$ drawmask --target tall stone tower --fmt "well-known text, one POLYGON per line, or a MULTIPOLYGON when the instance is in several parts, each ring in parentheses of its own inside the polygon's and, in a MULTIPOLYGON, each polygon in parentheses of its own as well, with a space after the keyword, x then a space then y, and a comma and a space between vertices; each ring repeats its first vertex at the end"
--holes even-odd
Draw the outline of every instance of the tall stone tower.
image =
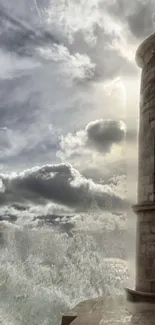
POLYGON ((155 32, 143 42, 139 47, 136 53, 136 63, 142 70, 140 96, 140 112, 139 119, 140 123, 139 128, 139 152, 138 175, 138 203, 132 207, 137 216, 137 230, 136 253, 136 286, 135 290, 131 290, 127 289, 127 296, 129 300, 141 302, 151 302, 155 303, 155 32))

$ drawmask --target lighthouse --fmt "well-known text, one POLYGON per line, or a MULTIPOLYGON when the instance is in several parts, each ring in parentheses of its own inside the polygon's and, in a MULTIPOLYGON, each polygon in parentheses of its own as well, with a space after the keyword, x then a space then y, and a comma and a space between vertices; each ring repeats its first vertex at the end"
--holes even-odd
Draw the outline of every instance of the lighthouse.
POLYGON ((136 284, 134 290, 127 289, 127 297, 129 301, 155 303, 155 32, 145 40, 139 47, 136 53, 136 62, 141 71, 140 102, 139 125, 139 149, 138 156, 139 154, 138 163, 138 188, 137 203, 133 207, 134 212, 136 213, 137 219, 136 248, 136 284))
MULTIPOLYGON (((142 71, 141 77, 140 98, 139 131, 139 148, 138 171, 138 188, 137 203, 132 207, 137 217, 136 252, 136 284, 134 289, 126 289, 127 296, 127 300, 131 302, 137 302, 142 303, 142 311, 150 305, 152 311, 152 307, 154 312, 155 296, 155 32, 143 42, 139 47, 136 53, 136 63, 142 71)), ((123 325, 125 317, 129 316, 126 307, 126 302, 124 305, 124 295, 122 300, 117 296, 118 301, 110 297, 104 298, 90 299, 82 302, 66 314, 62 315, 62 321, 61 325, 67 325, 71 324, 78 325, 90 325, 119 323, 123 325), (120 316, 123 316, 122 321, 120 316), (108 318, 110 314, 110 319, 108 318), (112 315, 114 319, 112 320, 112 315)), ((149 325, 154 324, 155 314, 146 314, 145 323, 149 325)), ((125 324, 137 324, 137 318, 133 319, 125 324)), ((140 323, 144 323, 144 318, 139 318, 140 323)))

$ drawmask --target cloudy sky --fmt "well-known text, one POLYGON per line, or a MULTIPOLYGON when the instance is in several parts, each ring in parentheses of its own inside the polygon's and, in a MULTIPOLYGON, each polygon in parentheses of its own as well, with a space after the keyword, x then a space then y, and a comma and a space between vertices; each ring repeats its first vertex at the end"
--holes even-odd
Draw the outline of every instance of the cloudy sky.
POLYGON ((1 216, 8 215, 9 211, 16 214, 21 209, 36 212, 62 214, 88 211, 98 209, 102 211, 109 210, 113 211, 125 209, 127 202, 134 201, 136 192, 137 136, 138 116, 138 104, 140 71, 135 62, 135 51, 142 40, 155 30, 154 17, 155 5, 154 0, 78 0, 21 0, 17 5, 16 1, 1 0, 0 11, 0 206, 1 216))

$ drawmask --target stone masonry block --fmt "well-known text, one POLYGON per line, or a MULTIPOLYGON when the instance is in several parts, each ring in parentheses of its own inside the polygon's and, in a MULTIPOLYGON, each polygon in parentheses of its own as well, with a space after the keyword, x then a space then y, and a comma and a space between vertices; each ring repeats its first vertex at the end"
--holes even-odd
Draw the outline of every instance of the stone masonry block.
POLYGON ((147 222, 144 221, 139 223, 139 228, 138 226, 140 233, 145 233, 150 234, 150 224, 147 222))
POLYGON ((144 221, 144 212, 141 212, 137 213, 138 223, 139 221, 138 225, 142 222, 144 221))
POLYGON ((155 221, 154 219, 154 224, 150 223, 150 232, 153 234, 155 234, 155 221))
POLYGON ((152 202, 153 200, 154 202, 154 194, 149 194, 148 199, 148 200, 152 202))
POLYGON ((136 289, 137 291, 146 292, 150 292, 151 288, 151 284, 150 282, 145 280, 145 281, 141 279, 138 279, 137 277, 136 282, 136 289))
POLYGON ((141 198, 143 202, 147 202, 147 195, 143 195, 141 198))
POLYGON ((145 269, 141 267, 140 268, 137 264, 136 273, 136 277, 139 279, 145 279, 145 269))
MULTIPOLYGON (((148 176, 143 176, 140 180, 141 184, 149 184, 150 182, 150 175, 146 175, 148 176)), ((142 167, 145 168, 145 167, 146 166, 142 167)))
POLYGON ((143 217, 143 218, 145 221, 149 221, 150 223, 154 223, 155 221, 155 212, 153 211, 154 212, 145 211, 143 217))
POLYGON ((154 244, 155 242, 155 234, 142 233, 141 235, 140 233, 140 241, 143 243, 147 243, 154 244))
POLYGON ((139 250, 139 254, 142 255, 146 255, 146 247, 145 243, 141 244, 140 243, 139 250))
MULTIPOLYGON (((148 51, 150 51, 152 47, 151 40, 150 41, 151 42, 146 42, 146 44, 144 44, 143 52, 143 56, 145 56, 146 55, 148 51)), ((150 38, 151 39, 151 35, 150 38)), ((144 67, 145 67, 145 66, 144 65, 144 67)))
POLYGON ((155 98, 155 92, 154 94, 155 90, 155 86, 154 81, 152 81, 149 83, 148 84, 144 91, 142 95, 142 102, 145 106, 145 103, 147 103, 154 98, 155 98))
POLYGON ((149 184, 148 187, 148 192, 153 192, 153 184, 149 184))
POLYGON ((153 293, 155 293, 155 281, 151 281, 151 288, 150 289, 152 290, 149 290, 153 293))
MULTIPOLYGON (((155 156, 153 155, 151 155, 150 158, 150 162, 153 163, 154 163, 155 159, 155 156)), ((155 122, 154 120, 153 122, 155 122)), ((151 121, 151 123, 152 123, 152 122, 151 121)))
POLYGON ((151 50, 149 49, 151 48, 149 48, 146 53, 145 56, 145 60, 146 64, 150 61, 153 55, 151 50))
POLYGON ((152 243, 150 244, 151 243, 145 245, 145 254, 149 256, 155 256, 155 242, 153 245, 152 243))
POLYGON ((151 122, 151 128, 155 128, 155 120, 154 120, 152 121, 151 122))
POLYGON ((147 268, 145 271, 145 275, 143 275, 145 279, 150 280, 148 281, 153 280, 155 281, 155 269, 151 268, 147 268))
POLYGON ((146 266, 146 268, 138 267, 137 270, 136 275, 139 280, 145 280, 149 281, 154 280, 155 282, 155 269, 151 268, 147 268, 146 266))
POLYGON ((151 69, 150 69, 143 73, 143 77, 141 91, 143 92, 150 82, 152 82, 155 78, 155 68, 151 69))
POLYGON ((150 122, 155 119, 155 115, 154 108, 155 105, 151 106, 153 107, 148 108, 149 114, 149 120, 150 122))
POLYGON ((142 268, 141 267, 145 269, 146 268, 152 268, 154 264, 154 257, 152 256, 138 255, 137 258, 137 269, 138 267, 142 268))
MULTIPOLYGON (((155 66, 155 58, 154 54, 152 54, 152 50, 150 47, 151 51, 149 50, 151 55, 152 55, 149 60, 147 63, 147 71, 150 71, 151 73, 151 69, 155 66)), ((153 45, 153 51, 154 49, 154 45, 152 43, 151 47, 153 45)))
POLYGON ((144 185, 144 194, 146 197, 149 193, 149 185, 144 185))
MULTIPOLYGON (((153 108, 155 105, 155 98, 150 99, 148 102, 147 101, 144 105, 143 103, 142 113, 143 113, 147 110, 153 108)), ((151 111, 152 115, 152 116, 149 117, 153 117, 154 120, 155 112, 151 111)))
POLYGON ((149 194, 152 194, 152 192, 150 192, 149 187, 149 185, 148 185, 143 188, 145 189, 144 196, 148 197, 147 198, 148 201, 148 199, 149 194))

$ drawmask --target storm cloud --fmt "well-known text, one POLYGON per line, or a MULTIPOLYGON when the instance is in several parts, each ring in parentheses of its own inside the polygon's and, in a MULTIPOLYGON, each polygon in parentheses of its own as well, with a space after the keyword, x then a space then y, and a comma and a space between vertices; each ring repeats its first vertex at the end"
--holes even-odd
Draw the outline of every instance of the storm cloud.
POLYGON ((105 121, 101 119, 93 122, 91 122, 87 125, 86 129, 88 145, 95 147, 98 151, 108 152, 113 144, 121 143, 124 139, 125 135, 125 127, 123 123, 119 121, 113 121, 109 120, 105 121))
MULTIPOLYGON (((147 2, 148 8, 140 1, 131 1, 129 5, 126 1, 95 1, 91 1, 86 6, 81 0, 77 3, 58 1, 37 1, 38 8, 34 2, 22 0, 18 7, 14 2, 2 1, 0 8, 1 21, 0 26, 1 30, 0 37, 0 99, 1 103, 0 112, 0 126, 7 134, 7 143, 6 148, 0 143, 1 148, 0 163, 10 167, 16 165, 19 161, 29 167, 30 157, 32 157, 32 166, 38 163, 59 162, 55 156, 58 144, 57 137, 49 132, 49 125, 54 124, 56 133, 62 134, 73 133, 84 123, 88 124, 91 115, 95 115, 92 120, 101 115, 101 108, 103 104, 103 97, 106 90, 102 90, 103 95, 100 101, 96 90, 100 84, 117 76, 135 75, 137 71, 134 62, 134 52, 138 43, 134 38, 139 27, 130 22, 137 14, 140 21, 144 20, 140 13, 144 6, 146 19, 151 21, 153 10, 153 2, 147 2), (79 127, 75 121, 79 121, 79 127), (130 28, 134 28, 133 33, 130 28), (129 51, 129 41, 131 45, 129 51)), ((99 146, 99 140, 94 138, 90 142, 104 152, 105 143, 99 146)), ((108 110, 108 102, 102 109, 103 117, 108 110)), ((144 36, 147 29, 144 25, 144 36)), ((106 147, 110 149, 110 143, 106 147)), ((109 105, 113 105, 112 100, 109 105)))
POLYGON ((13 173, 9 175, 3 174, 0 175, 1 180, 0 195, 0 201, 1 205, 14 204, 18 202, 25 203, 45 204, 50 202, 54 202, 73 208, 77 211, 86 211, 90 209, 96 209, 96 208, 105 210, 116 209, 122 209, 124 204, 123 194, 119 196, 117 193, 117 188, 114 184, 108 185, 103 185, 97 184, 81 175, 78 171, 68 164, 62 164, 58 165, 46 165, 41 167, 37 167, 18 173, 13 173))
MULTIPOLYGON (((116 0, 114 1, 107 1, 106 5, 107 11, 108 9, 109 14, 113 15, 126 26, 132 34, 134 36, 138 39, 144 38, 145 37, 152 33, 155 29, 154 22, 155 4, 153 0, 130 0, 130 3, 125 0, 116 0)), ((104 8, 104 3, 103 6, 104 8)))
MULTIPOLYGON (((153 15, 155 4, 151 1, 128 1, 124 0, 110 1, 90 1, 86 4, 82 1, 37 1, 23 0, 17 6, 14 0, 10 3, 2 0, 0 8, 1 19, 0 26, 0 99, 1 103, 0 112, 0 163, 2 183, 0 198, 1 204, 27 201, 44 203, 51 200, 77 209, 87 209, 95 203, 104 210, 107 202, 113 202, 115 196, 106 192, 105 187, 101 184, 95 183, 94 179, 103 182, 105 173, 111 177, 119 171, 119 175, 124 172, 124 164, 121 157, 114 158, 119 154, 113 148, 120 147, 126 136, 125 132, 120 121, 123 120, 125 105, 119 108, 119 96, 114 96, 117 92, 116 85, 112 84, 110 93, 105 85, 119 76, 123 89, 124 83, 124 78, 135 78, 139 73, 134 61, 135 51, 141 39, 153 30, 153 15), (52 165, 61 161, 70 162, 74 156, 74 168, 69 165, 52 165), (81 185, 72 187, 72 179, 77 182, 81 179, 81 185), (44 165, 44 173, 42 167, 30 168, 37 165, 44 165), (54 177, 49 176, 50 167, 54 177), (15 176, 11 174, 12 169, 16 171, 15 176), (47 180, 39 175, 47 175, 47 180), (58 171, 52 171, 54 167, 58 171), (90 176, 93 180, 87 179, 90 176)), ((132 140, 136 131, 133 130, 133 135, 127 137, 132 140)))
POLYGON ((33 55, 32 50, 34 51, 36 46, 40 46, 44 44, 60 44, 50 32, 43 29, 35 28, 35 25, 30 26, 27 22, 23 21, 7 10, 1 3, 0 8, 0 12, 1 28, 3 31, 3 33, 1 33, 0 38, 1 48, 5 49, 6 50, 14 52, 20 55, 25 56, 33 55))
POLYGON ((56 154, 62 158, 67 158, 78 155, 87 154, 93 150, 97 151, 103 154, 109 153, 113 145, 117 144, 121 145, 126 135, 125 124, 121 121, 110 120, 106 120, 100 119, 101 120, 96 120, 88 123, 84 130, 78 130, 75 135, 70 133, 65 136, 60 136, 60 151, 56 154))

